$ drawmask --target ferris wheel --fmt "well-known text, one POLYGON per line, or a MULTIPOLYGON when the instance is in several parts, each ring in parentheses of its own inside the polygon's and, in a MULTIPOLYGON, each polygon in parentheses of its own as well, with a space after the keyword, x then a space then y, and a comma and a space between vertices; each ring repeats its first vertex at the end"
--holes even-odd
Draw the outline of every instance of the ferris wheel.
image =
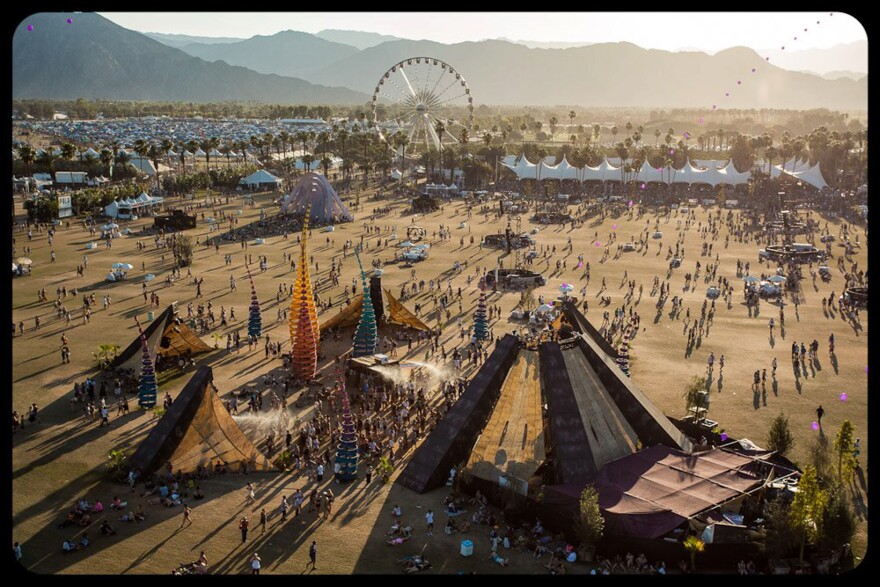
POLYGON ((463 76, 447 63, 439 59, 426 57, 412 57, 391 66, 379 79, 372 97, 371 108, 372 123, 383 139, 402 131, 412 145, 432 146, 439 149, 442 141, 445 145, 462 139, 462 130, 471 131, 473 122, 473 100, 469 86, 463 76))

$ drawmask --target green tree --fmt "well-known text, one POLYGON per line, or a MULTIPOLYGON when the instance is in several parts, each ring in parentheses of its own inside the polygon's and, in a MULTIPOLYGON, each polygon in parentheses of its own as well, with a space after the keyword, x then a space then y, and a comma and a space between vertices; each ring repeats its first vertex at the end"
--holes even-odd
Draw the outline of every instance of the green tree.
POLYGON ((104 344, 99 344, 96 351, 93 354, 96 360, 98 367, 103 370, 113 361, 121 347, 118 344, 106 343, 104 344))
POLYGON ((794 529, 789 514, 789 502, 780 496, 774 499, 765 501, 763 512, 765 535, 765 552, 768 557, 785 558, 792 556, 798 544, 797 534, 794 529))
POLYGON ((685 539, 682 544, 684 548, 689 554, 692 572, 696 572, 695 561, 696 554, 704 551, 705 546, 702 540, 692 535, 685 539))
POLYGON ((830 551, 839 548, 843 545, 851 542, 856 528, 856 517, 848 500, 841 484, 834 484, 828 493, 828 503, 823 514, 822 525, 822 534, 819 538, 818 544, 824 551, 830 551))
POLYGON ((852 423, 847 419, 842 424, 834 440, 834 451, 837 458, 837 468, 838 480, 841 482, 850 482, 853 478, 855 470, 856 461, 853 454, 854 448, 854 433, 855 429, 852 423))
POLYGON ((792 526, 800 542, 799 560, 803 561, 804 547, 807 542, 814 543, 822 533, 822 524, 826 506, 828 502, 828 496, 826 491, 820 487, 815 468, 808 464, 804 469, 798 484, 798 490, 791 503, 789 511, 792 526))
POLYGON ((178 263, 178 267, 187 267, 192 263, 194 248, 193 242, 191 237, 187 235, 178 235, 176 239, 173 251, 178 263))
POLYGON ((60 149, 60 153, 61 157, 67 164, 66 166, 69 171, 71 168, 70 164, 76 152, 76 147, 72 143, 66 142, 61 144, 60 149))
POLYGON ((555 116, 551 116, 549 120, 549 126, 550 130, 551 140, 552 141, 557 129, 558 125, 558 118, 555 116))
POLYGON ((825 434, 815 436, 808 448, 809 458, 810 462, 816 470, 818 475, 823 478, 829 477, 829 470, 831 466, 831 453, 828 438, 825 434))
POLYGON ((775 451, 780 455, 785 455, 792 447, 794 443, 794 438, 790 430, 788 418, 781 411, 771 423, 768 433, 768 448, 775 451))
POLYGON ((569 128, 569 134, 572 134, 572 130, 573 122, 574 119, 577 115, 575 111, 574 110, 570 110, 568 114, 568 117, 570 121, 569 128))
POLYGON ((31 173, 31 166, 34 162, 36 158, 36 152, 34 148, 27 144, 25 144, 17 148, 17 153, 23 164, 25 169, 25 174, 29 176, 31 173))
POLYGON ((706 407, 702 405, 703 403, 703 398, 707 388, 707 378, 704 376, 694 375, 686 387, 683 393, 683 397, 686 403, 686 413, 689 413, 692 409, 706 407))
POLYGON ((595 546, 602 537, 604 532, 604 519, 601 513, 598 501, 598 493, 595 488, 591 486, 587 486, 583 491, 580 497, 579 504, 579 515, 575 524, 575 530, 583 545, 591 546, 595 546))
POLYGON ((114 477, 121 480, 127 475, 126 466, 128 459, 124 449, 113 449, 108 452, 108 467, 110 472, 113 473, 114 477))

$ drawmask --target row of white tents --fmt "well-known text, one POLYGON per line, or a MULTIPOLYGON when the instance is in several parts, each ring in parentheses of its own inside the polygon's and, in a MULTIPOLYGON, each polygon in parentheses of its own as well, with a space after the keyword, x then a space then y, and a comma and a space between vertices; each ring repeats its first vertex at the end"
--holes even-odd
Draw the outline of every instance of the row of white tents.
POLYGON ((131 218, 140 211, 162 203, 164 198, 157 196, 151 196, 143 192, 135 198, 130 198, 116 199, 105 207, 105 215, 112 218, 118 218, 127 219, 131 218))
MULTIPOLYGON (((523 155, 517 162, 506 161, 501 164, 513 171, 519 179, 543 180, 548 179, 584 181, 617 181, 674 184, 705 184, 715 187, 722 184, 732 186, 748 184, 752 172, 738 172, 730 160, 722 168, 715 165, 704 167, 694 165, 690 159, 680 170, 670 166, 655 168, 645 161, 639 169, 626 173, 619 165, 615 166, 606 158, 596 167, 589 166, 577 167, 570 164, 564 154, 561 161, 555 165, 548 165, 544 160, 536 164, 531 162, 523 155)), ((809 166, 809 164, 792 159, 783 166, 779 165, 771 167, 771 177, 777 177, 783 174, 790 176, 819 189, 827 186, 818 165, 809 166)))

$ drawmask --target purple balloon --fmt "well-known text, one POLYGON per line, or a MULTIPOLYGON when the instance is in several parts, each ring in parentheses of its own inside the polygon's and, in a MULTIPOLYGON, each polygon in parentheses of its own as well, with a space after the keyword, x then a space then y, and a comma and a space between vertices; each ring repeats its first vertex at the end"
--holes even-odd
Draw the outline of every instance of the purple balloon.
POLYGON ((725 433, 721 433, 720 438, 722 442, 724 442, 728 440, 728 435, 725 433))
POLYGON ((670 149, 669 153, 671 157, 672 156, 674 155, 674 149, 670 149))
POLYGON ((737 85, 741 85, 742 81, 741 83, 741 80, 738 80, 737 83, 737 85))
POLYGON ((27 30, 29 31, 33 31, 34 29, 33 25, 29 25, 31 24, 27 25, 27 30))
POLYGON ((847 401, 848 397, 848 395, 846 392, 842 392, 840 395, 840 400, 844 402, 847 401))
POLYGON ((613 224, 612 227, 613 230, 616 230, 617 226, 616 224, 613 224))
POLYGON ((633 206, 633 201, 631 200, 628 202, 628 206, 631 207, 633 206))
POLYGON ((814 431, 819 430, 819 425, 817 422, 813 421, 811 425, 811 426, 814 431))
POLYGON ((71 24, 73 23, 73 19, 71 18, 69 18, 66 20, 67 24, 71 24))
POLYGON ((716 108, 717 110, 717 105, 715 104, 714 103, 712 107, 714 111, 716 108))
POLYGON ((597 242, 596 241, 595 245, 598 249, 599 248, 601 247, 601 243, 597 242))
POLYGON ((753 73, 757 72, 756 71, 756 68, 752 68, 751 71, 753 73))
POLYGON ((642 190, 646 189, 646 184, 644 183, 642 183, 640 187, 641 187, 642 190))
POLYGON ((726 91, 725 96, 728 97, 730 96, 729 92, 727 92, 726 91))

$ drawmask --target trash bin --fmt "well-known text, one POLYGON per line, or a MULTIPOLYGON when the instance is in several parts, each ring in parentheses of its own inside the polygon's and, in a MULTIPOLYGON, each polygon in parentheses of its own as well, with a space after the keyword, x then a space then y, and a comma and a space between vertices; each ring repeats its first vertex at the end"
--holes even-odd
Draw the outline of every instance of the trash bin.
POLYGON ((149 311, 147 314, 147 321, 153 321, 154 319, 154 313, 153 311, 149 311))
POLYGON ((460 554, 463 556, 472 556, 474 547, 472 540, 465 540, 461 542, 461 547, 460 554))

